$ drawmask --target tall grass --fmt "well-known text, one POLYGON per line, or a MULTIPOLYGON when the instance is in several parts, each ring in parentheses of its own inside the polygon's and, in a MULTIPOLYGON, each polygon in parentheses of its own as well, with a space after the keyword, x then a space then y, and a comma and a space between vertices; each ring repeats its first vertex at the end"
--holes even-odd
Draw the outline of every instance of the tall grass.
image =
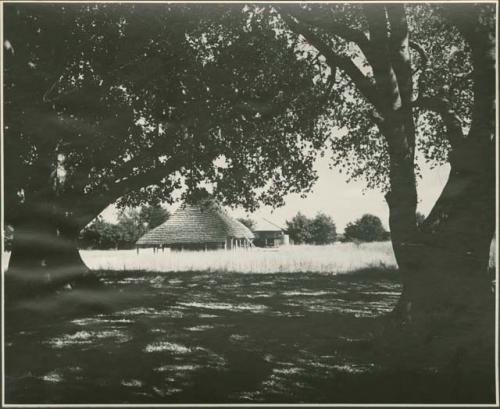
MULTIPOLYGON (((297 246, 286 246, 273 249, 264 249, 258 248, 246 249, 207 251, 172 251, 168 249, 155 253, 150 249, 141 249, 138 255, 135 250, 81 250, 82 258, 89 268, 97 270, 141 270, 161 272, 180 271, 219 271, 249 273, 304 272, 342 273, 363 268, 385 266, 395 268, 396 264, 390 242, 356 244, 352 243, 337 243, 332 245, 322 246, 303 245, 297 246)), ((492 242, 490 257, 490 267, 495 267, 495 241, 492 242)), ((9 253, 5 253, 2 259, 2 266, 5 270, 8 265, 9 253)))
POLYGON ((123 251, 82 251, 81 255, 86 264, 93 269, 108 270, 142 270, 162 272, 173 271, 219 271, 249 273, 308 272, 340 273, 372 266, 395 266, 395 260, 389 242, 367 243, 357 245, 352 243, 341 243, 325 246, 312 246, 308 245, 294 246, 286 246, 273 249, 264 249, 258 248, 246 249, 206 251, 186 251, 182 252, 165 250, 155 253, 150 249, 143 249, 137 254, 135 250, 123 251))

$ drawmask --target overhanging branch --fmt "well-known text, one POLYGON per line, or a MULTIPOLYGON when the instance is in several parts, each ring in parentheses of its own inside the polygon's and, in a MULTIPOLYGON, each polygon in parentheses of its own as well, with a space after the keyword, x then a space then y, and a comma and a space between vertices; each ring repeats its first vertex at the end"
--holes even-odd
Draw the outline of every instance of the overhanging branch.
POLYGON ((382 106, 379 100, 376 88, 371 79, 364 75, 351 59, 340 55, 333 51, 327 43, 326 43, 305 24, 301 22, 293 16, 282 10, 281 16, 293 32, 302 36, 314 47, 325 57, 327 63, 334 72, 336 66, 344 71, 349 76, 361 93, 370 103, 374 105, 376 109, 382 112, 382 106))
POLYGON ((355 44, 359 47, 367 59, 369 60, 373 53, 370 42, 366 35, 360 30, 355 29, 343 23, 334 20, 323 15, 314 15, 299 7, 297 8, 289 8, 282 11, 305 23, 319 28, 333 35, 355 44))

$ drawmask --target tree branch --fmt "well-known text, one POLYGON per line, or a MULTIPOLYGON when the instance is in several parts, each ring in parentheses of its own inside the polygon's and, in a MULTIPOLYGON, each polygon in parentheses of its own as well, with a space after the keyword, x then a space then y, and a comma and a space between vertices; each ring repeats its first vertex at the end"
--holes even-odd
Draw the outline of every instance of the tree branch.
POLYGON ((322 29, 333 35, 340 37, 347 41, 354 43, 358 46, 369 61, 373 53, 370 42, 366 35, 360 30, 354 29, 346 24, 336 21, 331 18, 325 18, 325 15, 314 15, 311 13, 306 11, 300 7, 295 7, 292 9, 291 7, 284 11, 284 12, 305 23, 322 29))
POLYGON ((429 58, 426 52, 420 44, 414 41, 409 41, 409 44, 410 48, 414 49, 419 55, 421 59, 421 63, 419 67, 416 71, 423 71, 427 66, 429 58))
POLYGON ((389 43, 390 55, 393 69, 396 75, 400 95, 403 106, 407 106, 411 105, 412 93, 412 85, 411 58, 409 48, 409 40, 408 27, 404 4, 390 4, 386 6, 388 18, 390 25, 390 34, 389 43))
POLYGON ((364 75, 351 59, 347 57, 341 56, 336 53, 315 33, 306 25, 285 12, 282 12, 281 15, 283 19, 288 25, 293 32, 302 36, 314 47, 325 57, 327 63, 334 72, 336 66, 344 71, 351 79, 358 88, 361 93, 370 103, 374 105, 376 109, 382 112, 382 105, 380 102, 376 88, 370 78, 364 75))
POLYGON ((456 149, 464 139, 461 121, 459 117, 452 108, 450 101, 443 97, 433 96, 435 97, 423 97, 418 99, 414 104, 414 106, 420 108, 432 111, 440 115, 447 129, 447 138, 450 143, 452 149, 456 149))
POLYGON ((386 104, 391 111, 396 111, 402 106, 401 96, 398 84, 398 79, 394 70, 391 64, 391 56, 389 52, 389 47, 388 24, 385 6, 380 4, 371 5, 365 4, 363 8, 368 23, 370 35, 370 41, 374 51, 374 55, 371 62, 378 90, 386 104))
POLYGON ((417 90, 415 99, 411 100, 414 105, 421 97, 423 93, 423 85, 426 73, 428 62, 428 58, 427 54, 421 45, 411 40, 409 43, 410 48, 414 49, 420 54, 421 62, 418 68, 412 72, 412 76, 416 75, 420 70, 421 72, 418 77, 416 89, 417 90))

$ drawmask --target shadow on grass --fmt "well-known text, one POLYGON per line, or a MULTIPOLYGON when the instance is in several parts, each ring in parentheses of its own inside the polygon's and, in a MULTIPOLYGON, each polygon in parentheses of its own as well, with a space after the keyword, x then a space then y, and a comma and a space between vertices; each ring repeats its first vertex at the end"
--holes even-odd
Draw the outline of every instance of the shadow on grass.
POLYGON ((397 302, 401 289, 396 270, 380 267, 360 270, 349 274, 299 273, 255 274, 193 272, 173 273, 119 272, 97 272, 102 284, 94 288, 77 288, 13 302, 6 312, 6 401, 10 403, 325 403, 415 403, 489 402, 493 399, 490 373, 471 373, 459 379, 423 363, 398 363, 378 340, 384 329, 384 318, 397 302))

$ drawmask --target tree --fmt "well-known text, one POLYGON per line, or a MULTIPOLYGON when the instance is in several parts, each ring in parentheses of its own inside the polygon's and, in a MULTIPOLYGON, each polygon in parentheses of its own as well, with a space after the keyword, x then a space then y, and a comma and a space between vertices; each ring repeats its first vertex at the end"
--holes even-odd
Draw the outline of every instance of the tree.
POLYGON ((159 205, 153 206, 155 205, 144 205, 140 207, 139 217, 141 221, 148 229, 152 229, 162 224, 169 219, 170 213, 165 209, 159 205))
POLYGON ((158 205, 144 205, 139 208, 125 208, 120 211, 118 218, 118 222, 114 224, 104 221, 102 217, 98 217, 82 230, 79 237, 79 246, 84 248, 103 249, 129 249, 134 248, 137 240, 149 230, 154 228, 163 223, 169 218, 169 211, 158 205))
POLYGON ((345 229, 345 236, 346 240, 356 240, 368 242, 387 240, 387 233, 385 230, 379 217, 370 214, 366 214, 352 223, 348 223, 345 229))
POLYGON ((280 205, 284 193, 308 193, 316 176, 311 168, 317 151, 329 146, 334 165, 342 167, 350 177, 366 177, 369 186, 386 190, 391 238, 404 289, 394 315, 402 322, 427 328, 418 334, 428 334, 434 320, 450 324, 457 315, 473 325, 493 320, 494 300, 487 271, 489 250, 495 227, 495 7, 490 4, 332 4, 231 6, 223 10, 217 7, 165 5, 162 9, 147 5, 100 5, 44 6, 8 4, 5 9, 5 160, 5 215, 15 228, 12 262, 23 270, 43 270, 66 263, 79 264, 74 239, 78 230, 110 203, 133 204, 155 197, 165 199, 185 180, 188 194, 196 194, 203 183, 212 182, 216 194, 227 202, 253 208, 258 203, 280 205), (420 229, 417 225, 417 154, 430 161, 447 161, 451 169, 448 183, 420 229), (342 137, 327 132, 335 125, 350 130, 342 137), (30 237, 44 237, 35 247, 30 237))
POLYGON ((121 230, 119 226, 105 221, 99 216, 81 231, 78 242, 79 248, 90 249, 96 249, 105 250, 118 248, 121 236, 121 230))
POLYGON ((252 230, 255 225, 255 221, 249 218, 238 218, 237 220, 249 229, 252 230))
POLYGON ((122 210, 119 215, 117 227, 119 234, 119 238, 117 244, 117 248, 124 249, 134 248, 137 240, 149 230, 153 229, 167 220, 169 215, 167 211, 160 206, 146 206, 142 205, 140 209, 128 208, 122 210))
POLYGON ((307 57, 322 63, 334 90, 331 100, 330 116, 332 121, 350 129, 347 137, 333 137, 331 142, 334 165, 342 166, 351 177, 367 177, 369 187, 381 186, 385 191, 390 214, 389 221, 392 244, 405 289, 395 312, 401 321, 426 328, 418 332, 424 336, 432 325, 449 325, 457 314, 472 324, 493 322, 494 298, 491 289, 491 278, 487 273, 489 249, 495 226, 495 9, 491 4, 440 4, 432 5, 376 4, 330 4, 325 6, 297 5, 277 6, 284 25, 297 40, 313 49, 307 57), (449 178, 440 196, 421 227, 417 228, 416 152, 427 160, 448 162, 451 168, 449 178))
POLYGON ((288 235, 294 244, 303 244, 311 242, 311 220, 301 213, 299 211, 290 221, 286 221, 288 235))
POLYGON ((227 6, 122 4, 67 4, 63 5, 11 4, 4 7, 5 29, 5 219, 15 230, 7 278, 33 282, 62 283, 87 272, 77 250, 78 232, 112 202, 120 206, 136 206, 150 202, 173 201, 173 192, 185 186, 184 198, 196 198, 207 184, 213 186, 213 195, 225 204, 243 205, 252 210, 258 203, 279 204, 286 192, 308 191, 314 182, 312 164, 325 136, 314 117, 325 101, 312 95, 323 95, 324 85, 313 81, 317 71, 309 60, 298 60, 286 34, 267 27, 265 15, 250 16, 240 5, 227 6))
POLYGON ((323 245, 324 244, 330 244, 336 241, 336 228, 335 224, 331 218, 327 215, 323 213, 318 213, 315 217, 310 223, 310 231, 311 241, 315 244, 323 245))

